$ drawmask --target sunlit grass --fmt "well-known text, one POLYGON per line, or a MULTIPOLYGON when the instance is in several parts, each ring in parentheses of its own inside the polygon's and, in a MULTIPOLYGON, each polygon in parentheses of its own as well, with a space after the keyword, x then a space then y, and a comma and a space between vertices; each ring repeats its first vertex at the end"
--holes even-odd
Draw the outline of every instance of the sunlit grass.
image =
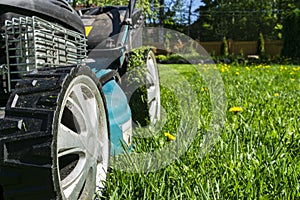
MULTIPOLYGON (((203 142, 203 136, 207 133, 211 117, 210 98, 209 90, 196 68, 189 65, 168 65, 173 69, 180 73, 190 84, 200 105, 199 119, 197 135, 187 152, 167 167, 154 172, 142 173, 128 173, 112 169, 108 177, 107 186, 103 199, 296 199, 300 197, 300 105, 300 66, 261 65, 244 67, 240 66, 218 65, 217 69, 223 78, 227 99, 226 123, 218 141, 208 153, 201 157, 199 153, 203 142), (237 112, 228 112, 232 108, 242 108, 237 112)), ((167 87, 162 87, 162 104, 167 114, 167 120, 161 130, 155 133, 154 137, 145 139, 138 138, 134 139, 136 151, 143 152, 152 151, 156 149, 162 149, 171 142, 178 142, 177 138, 173 141, 168 140, 163 133, 167 132, 175 136, 178 129, 178 122, 180 118, 180 97, 176 97, 167 87)), ((172 78, 164 66, 160 66, 160 77, 167 76, 172 84, 172 78)))

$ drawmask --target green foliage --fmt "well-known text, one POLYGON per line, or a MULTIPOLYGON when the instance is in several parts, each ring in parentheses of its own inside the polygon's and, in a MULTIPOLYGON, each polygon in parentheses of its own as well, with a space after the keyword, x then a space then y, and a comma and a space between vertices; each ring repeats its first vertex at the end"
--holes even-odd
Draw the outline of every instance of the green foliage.
POLYGON ((146 126, 149 122, 150 117, 149 114, 149 107, 147 93, 146 84, 147 68, 146 64, 148 52, 150 48, 144 47, 142 48, 135 49, 130 52, 129 57, 128 64, 125 76, 127 78, 122 78, 122 88, 126 95, 129 102, 129 105, 131 109, 133 121, 140 124, 142 126, 146 126), (132 89, 136 89, 133 92, 132 89))
POLYGON ((286 57, 294 59, 299 61, 300 59, 300 39, 299 34, 300 36, 300 10, 298 9, 294 9, 293 11, 286 15, 284 22, 283 36, 284 40, 284 44, 282 52, 282 55, 286 57))
MULTIPOLYGON (((138 8, 142 9, 146 18, 151 21, 157 19, 157 13, 158 13, 157 9, 159 6, 158 0, 142 0, 138 1, 138 0, 136 2, 136 8, 138 8)), ((72 6, 75 7, 77 3, 78 4, 83 4, 89 7, 93 5, 100 6, 109 6, 128 5, 129 1, 130 0, 74 0, 70 2, 72 2, 72 6)))
POLYGON ((272 0, 256 1, 250 0, 236 1, 223 1, 207 0, 196 10, 199 14, 198 20, 194 24, 192 30, 192 37, 200 40, 201 41, 220 41, 225 34, 230 39, 242 41, 248 40, 257 41, 257 36, 261 31, 266 39, 277 39, 281 36, 282 32, 281 28, 283 17, 285 14, 290 12, 291 6, 295 6, 297 0, 272 0))
POLYGON ((165 55, 157 55, 156 57, 159 62, 167 61, 168 59, 169 58, 165 55))
POLYGON ((184 60, 180 55, 176 54, 170 54, 167 58, 168 60, 174 62, 172 63, 177 63, 181 61, 182 62, 184 62, 184 60))
POLYGON ((128 70, 132 70, 138 67, 144 67, 145 65, 146 57, 149 50, 149 47, 141 47, 143 48, 138 48, 131 51, 130 50, 128 66, 128 70))
POLYGON ((190 62, 193 63, 198 61, 211 59, 205 56, 201 56, 197 53, 195 53, 179 54, 173 53, 169 55, 158 55, 156 56, 157 60, 159 63, 170 64, 189 64, 190 62))
POLYGON ((226 56, 230 55, 229 54, 229 49, 227 40, 225 36, 223 38, 221 49, 221 55, 226 56))
POLYGON ((149 48, 147 47, 141 47, 143 48, 138 48, 133 50, 129 52, 129 56, 128 63, 126 71, 131 73, 127 73, 126 76, 127 77, 124 84, 128 86, 126 87, 132 87, 132 85, 139 84, 137 85, 144 84, 145 84, 145 79, 147 71, 146 63, 147 57, 147 53, 149 52, 149 48))
POLYGON ((93 4, 97 6, 101 6, 114 5, 126 5, 128 4, 128 0, 73 0, 72 3, 74 5, 79 4, 83 4, 89 6, 93 5, 93 4))
POLYGON ((270 57, 267 53, 266 55, 265 48, 265 44, 264 37, 262 33, 261 34, 260 32, 257 46, 258 50, 257 48, 257 54, 259 55, 260 63, 269 63, 271 58, 270 57))
POLYGON ((263 55, 265 52, 265 45, 264 38, 262 33, 259 34, 258 47, 257 54, 259 55, 263 55))

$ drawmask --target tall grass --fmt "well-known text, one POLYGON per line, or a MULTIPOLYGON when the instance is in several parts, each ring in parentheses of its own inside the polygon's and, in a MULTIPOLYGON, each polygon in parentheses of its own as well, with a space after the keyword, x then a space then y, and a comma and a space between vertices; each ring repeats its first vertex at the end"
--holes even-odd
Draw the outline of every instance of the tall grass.
MULTIPOLYGON (((156 171, 148 171, 144 173, 134 173, 113 169, 109 173, 105 191, 101 199, 296 199, 300 198, 300 105, 300 66, 280 66, 276 65, 270 66, 261 65, 248 67, 224 65, 218 65, 217 68, 220 72, 224 82, 228 105, 226 115, 226 122, 218 139, 213 147, 205 154, 200 154, 204 139, 209 130, 212 110, 211 109, 210 92, 204 80, 195 68, 190 65, 168 65, 187 80, 192 89, 199 104, 197 112, 197 134, 186 152, 167 166, 156 171), (230 107, 241 107, 243 112, 229 112, 230 107)), ((162 150, 172 143, 181 141, 177 134, 182 114, 180 99, 175 93, 167 87, 162 86, 162 104, 165 110, 166 121, 162 126, 160 131, 153 133, 153 137, 147 138, 135 138, 135 152, 141 152, 154 151, 158 149, 162 150), (170 141, 165 137, 164 132, 168 132, 177 137, 175 141, 170 141)), ((179 80, 171 76, 164 66, 160 66, 160 77, 167 77, 168 81, 175 84, 179 80)))

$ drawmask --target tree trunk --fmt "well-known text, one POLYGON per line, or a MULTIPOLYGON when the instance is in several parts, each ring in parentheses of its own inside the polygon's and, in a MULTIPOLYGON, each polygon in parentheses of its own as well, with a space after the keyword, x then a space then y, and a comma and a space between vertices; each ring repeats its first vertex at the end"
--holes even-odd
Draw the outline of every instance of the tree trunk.
POLYGON ((72 5, 73 8, 76 8, 77 0, 73 0, 72 5))
POLYGON ((159 24, 162 28, 164 24, 164 0, 159 0, 160 7, 159 10, 159 24))
POLYGON ((188 36, 190 36, 191 19, 192 11, 193 0, 190 0, 189 8, 188 13, 188 36))
POLYGON ((164 0, 159 0, 160 7, 159 8, 159 39, 158 37, 159 42, 163 44, 164 42, 164 16, 165 18, 164 11, 164 0))

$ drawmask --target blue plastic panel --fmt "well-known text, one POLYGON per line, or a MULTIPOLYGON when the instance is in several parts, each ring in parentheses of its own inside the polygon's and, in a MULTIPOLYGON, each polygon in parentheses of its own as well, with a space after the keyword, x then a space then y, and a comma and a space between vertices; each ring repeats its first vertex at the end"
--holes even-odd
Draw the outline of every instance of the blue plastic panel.
MULTIPOLYGON (((117 155, 124 151, 124 145, 122 143, 127 145, 128 151, 131 145, 131 132, 132 134, 131 111, 129 105, 128 105, 126 96, 123 91, 116 82, 115 80, 111 80, 102 86, 102 89, 106 99, 106 103, 108 111, 109 122, 110 126, 110 131, 111 151, 111 155, 117 155)), ((94 69, 93 71, 95 72, 98 78, 112 70, 103 70, 97 71, 94 69)))

